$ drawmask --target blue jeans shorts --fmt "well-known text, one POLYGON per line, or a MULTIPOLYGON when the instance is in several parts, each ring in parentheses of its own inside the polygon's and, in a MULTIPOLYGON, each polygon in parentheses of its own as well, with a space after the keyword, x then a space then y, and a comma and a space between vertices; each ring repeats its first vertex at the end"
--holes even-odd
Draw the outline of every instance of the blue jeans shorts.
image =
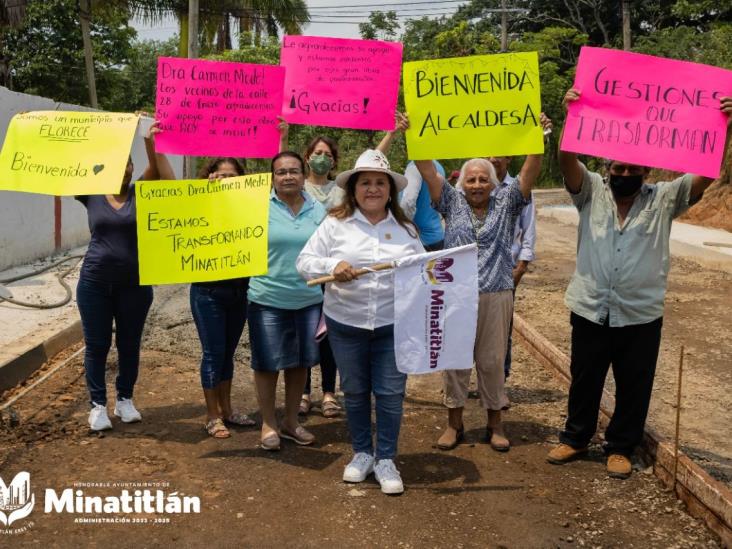
POLYGON ((250 302, 248 312, 251 359, 251 366, 254 371, 274 372, 285 369, 301 367, 310 368, 320 362, 319 345, 315 338, 320 317, 321 305, 317 304, 296 310, 281 309, 250 302))

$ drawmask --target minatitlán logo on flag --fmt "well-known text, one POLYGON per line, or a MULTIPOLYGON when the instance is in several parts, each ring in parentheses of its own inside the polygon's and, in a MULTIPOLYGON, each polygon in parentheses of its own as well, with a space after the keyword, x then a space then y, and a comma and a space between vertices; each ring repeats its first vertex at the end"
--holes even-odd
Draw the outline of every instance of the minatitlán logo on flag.
POLYGON ((450 257, 446 257, 444 258, 439 258, 428 261, 425 267, 425 272, 427 275, 428 279, 431 284, 436 285, 443 283, 449 283, 453 281, 453 275, 447 270, 454 264, 454 259, 450 257))

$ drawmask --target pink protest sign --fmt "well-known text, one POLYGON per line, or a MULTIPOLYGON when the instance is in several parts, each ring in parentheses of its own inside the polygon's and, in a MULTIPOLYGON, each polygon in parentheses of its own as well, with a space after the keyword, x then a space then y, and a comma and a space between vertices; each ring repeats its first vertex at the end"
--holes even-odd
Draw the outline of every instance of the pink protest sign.
POLYGON ((280 63, 286 70, 283 113, 289 123, 358 129, 389 130, 394 128, 394 115, 397 103, 402 57, 402 45, 398 43, 369 40, 359 40, 287 35, 283 40, 280 63))
POLYGON ((264 158, 273 156, 278 153, 280 137, 277 118, 281 113, 284 76, 285 69, 278 66, 160 57, 158 61, 156 113, 163 130, 156 138, 156 150, 160 152, 198 156, 227 156, 253 158, 264 158))
POLYGON ((732 71, 705 65, 601 48, 583 47, 580 53, 574 85, 581 93, 580 99, 570 104, 561 146, 562 150, 619 160, 635 164, 697 174, 713 178, 718 177, 724 152, 727 118, 720 110, 720 97, 732 96, 732 71))

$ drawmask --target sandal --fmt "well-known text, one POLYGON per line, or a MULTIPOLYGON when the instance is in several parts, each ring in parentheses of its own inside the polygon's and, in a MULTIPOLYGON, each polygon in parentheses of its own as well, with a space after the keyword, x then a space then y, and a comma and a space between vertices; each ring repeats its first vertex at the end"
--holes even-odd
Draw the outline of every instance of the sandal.
POLYGON ((280 450, 280 438, 277 432, 273 431, 265 437, 260 439, 260 446, 263 450, 270 451, 276 451, 280 450))
POLYGON ((304 416, 307 415, 310 410, 311 406, 311 401, 309 395, 303 395, 301 399, 300 406, 299 405, 298 415, 304 416))
POLYGON ((246 414, 241 412, 233 411, 228 417, 224 418, 224 423, 233 425, 250 427, 256 425, 256 421, 251 418, 246 414))
POLYGON ((281 438, 282 438, 294 441, 297 445, 308 445, 312 444, 315 440, 315 436, 311 433, 301 426, 298 426, 294 432, 289 431, 284 428, 280 428, 280 434, 281 438))
POLYGON ((229 438, 231 435, 226 427, 222 418, 216 418, 208 420, 204 427, 209 435, 215 438, 221 439, 225 438, 229 438))
POLYGON ((342 409, 335 398, 330 398, 326 399, 324 398, 321 405, 321 409, 323 417, 328 418, 334 418, 339 416, 342 409))

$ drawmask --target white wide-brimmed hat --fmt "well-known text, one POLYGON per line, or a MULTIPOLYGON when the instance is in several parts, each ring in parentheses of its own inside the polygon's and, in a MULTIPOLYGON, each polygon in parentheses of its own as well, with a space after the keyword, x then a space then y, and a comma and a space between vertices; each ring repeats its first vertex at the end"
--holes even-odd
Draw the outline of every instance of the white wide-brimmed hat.
POLYGON ((401 192, 407 185, 407 178, 403 175, 391 170, 388 160, 382 152, 372 149, 368 149, 358 157, 354 169, 342 172, 336 177, 335 181, 338 186, 345 189, 347 182, 352 175, 356 173, 369 171, 385 173, 391 177, 395 184, 397 192, 401 192))

